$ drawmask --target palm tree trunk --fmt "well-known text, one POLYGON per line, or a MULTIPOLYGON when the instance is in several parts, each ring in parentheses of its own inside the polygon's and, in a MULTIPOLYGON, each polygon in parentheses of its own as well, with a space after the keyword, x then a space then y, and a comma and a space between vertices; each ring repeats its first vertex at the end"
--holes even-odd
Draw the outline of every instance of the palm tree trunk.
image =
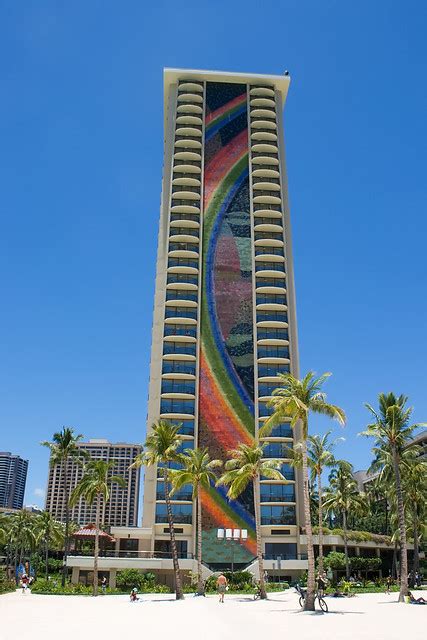
POLYGON ((204 588, 202 574, 202 507, 200 487, 197 487, 197 549, 197 560, 198 580, 198 584, 197 589, 199 595, 204 595, 204 588))
POLYGON ((392 577, 397 579, 398 574, 397 569, 397 541, 395 541, 394 544, 393 554, 392 565, 392 577))
POLYGON ((322 490, 321 473, 318 473, 318 569, 319 573, 323 573, 323 511, 322 490))
POLYGON ((346 576, 347 580, 349 579, 350 575, 349 561, 348 550, 347 524, 347 514, 345 510, 344 510, 342 514, 343 530, 344 548, 345 554, 346 576))
POLYGON ((413 528, 414 540, 413 563, 413 573, 415 577, 415 573, 419 571, 419 544, 418 521, 418 516, 417 507, 414 503, 413 514, 413 528))
POLYGON ((259 577, 260 599, 267 599, 267 595, 264 574, 264 570, 262 549, 261 534, 259 516, 259 506, 260 502, 259 495, 259 474, 257 477, 253 479, 254 511, 256 536, 256 545, 258 562, 259 572, 259 577))
POLYGON ((171 507, 169 489, 168 473, 165 468, 164 475, 164 483, 165 499, 167 510, 167 514, 169 527, 172 557, 175 582, 175 587, 176 599, 179 600, 184 599, 184 595, 182 589, 176 542, 175 535, 173 517, 171 507))
POLYGON ((67 579, 68 570, 66 562, 69 550, 69 492, 67 472, 68 468, 68 458, 64 458, 61 464, 62 470, 62 477, 64 493, 65 505, 65 527, 64 550, 63 560, 62 583, 62 587, 64 587, 67 579))
POLYGON ((404 509, 399 462, 397 452, 394 447, 392 452, 393 458, 393 464, 395 479, 398 517, 400 540, 400 589, 398 601, 403 603, 408 593, 408 574, 407 551, 407 547, 406 530, 404 509))
POLYGON ((45 541, 45 576, 46 582, 48 579, 48 554, 49 550, 48 541, 48 536, 46 536, 45 541))
MULTIPOLYGON (((305 529, 307 541, 308 572, 307 581, 307 592, 304 605, 304 611, 315 611, 314 603, 315 595, 315 562, 313 544, 313 539, 310 508, 309 481, 307 454, 307 442, 303 435, 302 442, 302 460, 303 482, 304 513, 305 519, 305 529)), ((303 429, 303 433, 307 433, 307 429, 303 429)))
POLYGON ((94 560, 93 583, 93 596, 97 597, 98 593, 98 568, 99 546, 99 540, 100 518, 100 504, 101 496, 98 492, 96 500, 97 500, 96 507, 96 522, 95 539, 94 560))

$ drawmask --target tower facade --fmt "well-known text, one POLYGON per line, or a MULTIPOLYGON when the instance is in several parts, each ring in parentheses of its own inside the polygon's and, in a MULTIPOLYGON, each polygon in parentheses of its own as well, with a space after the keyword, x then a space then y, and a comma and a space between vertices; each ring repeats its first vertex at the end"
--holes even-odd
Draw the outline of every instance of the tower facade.
MULTIPOLYGON (((298 358, 291 244, 283 143, 282 113, 290 77, 166 69, 165 74, 165 141, 163 183, 159 232, 147 431, 159 417, 180 425, 184 447, 208 447, 211 457, 227 460, 227 452, 241 443, 251 443, 272 410, 266 404, 279 380, 277 374, 290 371, 298 376, 298 358)), ((225 489, 213 487, 203 493, 203 557, 210 566, 245 565, 255 556, 254 508, 259 509, 265 558, 297 558, 299 553, 299 481, 285 457, 295 437, 288 423, 283 423, 264 439, 266 457, 283 458, 282 472, 287 483, 261 479, 255 506, 252 489, 248 489, 237 501, 228 501, 225 489), (246 529, 249 533, 246 541, 225 544, 217 539, 217 528, 246 529)), ((143 524, 154 527, 155 550, 168 550, 168 532, 163 482, 150 467, 145 476, 143 524)), ((181 552, 194 551, 196 521, 190 486, 173 495, 173 511, 181 552)))
MULTIPOLYGON (((113 482, 110 489, 110 498, 107 504, 102 503, 101 521, 103 525, 120 527, 136 527, 138 523, 138 509, 140 478, 140 469, 129 469, 135 458, 141 451, 141 446, 136 444, 120 443, 111 443, 105 439, 92 439, 87 442, 78 442, 76 446, 93 459, 103 460, 114 463, 108 474, 123 477, 126 483, 124 488, 113 482)), ((59 521, 65 522, 66 504, 64 491, 61 465, 50 465, 46 495, 46 509, 59 521)), ((96 504, 90 505, 81 497, 78 502, 70 511, 70 520, 83 525, 96 522, 96 504)), ((82 460, 69 460, 66 471, 70 495, 82 478, 84 471, 82 460)))
POLYGON ((28 466, 28 460, 24 460, 20 456, 12 454, 9 452, 0 452, 0 507, 6 508, 21 509, 23 506, 28 466))

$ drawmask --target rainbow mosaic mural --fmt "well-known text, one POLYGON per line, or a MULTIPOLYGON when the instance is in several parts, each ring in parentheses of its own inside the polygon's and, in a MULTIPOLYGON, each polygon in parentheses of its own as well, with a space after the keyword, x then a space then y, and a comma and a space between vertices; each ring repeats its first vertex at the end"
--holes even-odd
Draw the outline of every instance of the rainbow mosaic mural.
MULTIPOLYGON (((208 446, 212 457, 225 459, 228 451, 241 442, 251 443, 254 432, 254 363, 253 340, 252 265, 251 247, 247 107, 246 85, 225 83, 206 83, 203 245, 199 406, 199 446, 208 446)), ((228 501, 225 488, 213 488, 203 494, 203 553, 205 561, 212 563, 229 560, 230 551, 217 538, 217 527, 243 528, 248 530, 248 540, 244 547, 238 545, 232 550, 235 563, 248 561, 256 552, 252 494, 250 489, 236 501, 228 501)))

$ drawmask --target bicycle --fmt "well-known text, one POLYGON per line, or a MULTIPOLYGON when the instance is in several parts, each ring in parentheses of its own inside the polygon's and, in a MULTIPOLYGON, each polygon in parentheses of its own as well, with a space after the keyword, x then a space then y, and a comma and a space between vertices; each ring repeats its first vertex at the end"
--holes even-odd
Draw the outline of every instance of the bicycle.
MULTIPOLYGON (((319 594, 317 591, 315 597, 315 602, 318 601, 320 609, 325 613, 329 612, 328 611, 328 606, 322 595, 319 594)), ((304 607, 305 599, 307 591, 306 589, 302 589, 298 583, 295 588, 300 595, 299 600, 299 604, 302 609, 304 607)))

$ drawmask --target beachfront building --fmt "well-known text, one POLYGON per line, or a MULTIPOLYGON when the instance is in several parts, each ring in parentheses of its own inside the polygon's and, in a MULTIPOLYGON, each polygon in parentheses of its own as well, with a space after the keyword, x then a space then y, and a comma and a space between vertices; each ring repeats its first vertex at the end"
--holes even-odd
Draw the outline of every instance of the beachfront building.
MULTIPOLYGON (((136 444, 120 443, 111 443, 105 439, 92 439, 87 442, 78 442, 77 447, 94 459, 100 459, 114 462, 109 474, 124 477, 127 486, 121 487, 113 482, 111 486, 110 499, 107 504, 102 503, 101 523, 105 526, 125 526, 136 527, 138 523, 138 508, 140 481, 140 469, 129 469, 136 456, 141 450, 141 446, 136 444)), ((59 521, 65 521, 65 498, 63 490, 62 470, 60 465, 50 465, 48 479, 45 508, 59 521)), ((70 511, 71 520, 81 525, 85 525, 95 522, 96 505, 88 505, 82 497, 70 511)), ((69 460, 67 472, 69 491, 71 493, 83 476, 83 465, 75 460, 69 460)))
POLYGON ((28 467, 28 460, 23 459, 18 455, 13 454, 9 452, 0 452, 0 508, 5 509, 21 509, 23 505, 28 467))
MULTIPOLYGON (((168 69, 164 71, 164 163, 158 246, 147 429, 161 417, 182 426, 183 448, 208 447, 211 457, 225 459, 228 451, 242 442, 251 443, 272 410, 266 404, 278 382, 278 373, 290 371, 298 376, 298 355, 291 241, 284 150, 282 113, 289 85, 289 75, 277 76, 168 69)), ((307 567, 298 532, 301 521, 301 489, 298 475, 285 458, 295 435, 285 421, 266 440, 265 456, 283 459, 282 472, 288 482, 260 481, 260 510, 263 548, 267 561, 281 557, 283 567, 295 572, 307 567)), ((213 487, 203 494, 203 560, 212 568, 249 565, 255 556, 254 501, 250 490, 232 504, 226 499, 226 489, 213 487), (248 530, 247 539, 224 542, 217 539, 217 528, 248 530)), ((154 551, 170 551, 163 484, 155 469, 145 470, 143 526, 154 530, 154 551)), ((178 529, 178 542, 181 553, 194 553, 196 520, 189 486, 173 495, 173 516, 178 529)))

